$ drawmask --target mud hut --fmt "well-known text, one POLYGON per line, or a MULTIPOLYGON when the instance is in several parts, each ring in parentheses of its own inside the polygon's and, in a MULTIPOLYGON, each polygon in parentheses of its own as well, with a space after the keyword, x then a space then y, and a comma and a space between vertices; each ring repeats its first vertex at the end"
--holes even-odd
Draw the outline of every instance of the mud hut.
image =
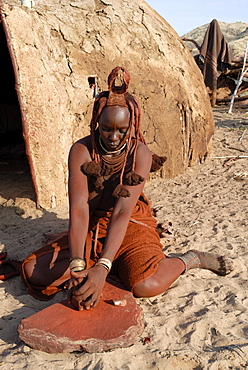
POLYGON ((96 88, 100 91, 107 88, 106 78, 111 69, 118 65, 126 67, 131 72, 130 92, 135 94, 140 101, 143 110, 141 127, 150 148, 158 154, 168 156, 161 175, 165 177, 173 177, 198 161, 203 161, 208 154, 214 125, 210 104, 201 73, 187 47, 169 24, 142 0, 125 1, 111 0, 86 0, 82 1, 52 0, 37 0, 33 9, 21 6, 19 1, 1 1, 1 50, 5 50, 7 63, 11 64, 11 72, 2 72, 3 90, 9 86, 13 89, 10 94, 20 110, 22 132, 38 206, 48 209, 65 201, 67 197, 67 162, 68 152, 72 143, 89 132, 89 121, 96 88))

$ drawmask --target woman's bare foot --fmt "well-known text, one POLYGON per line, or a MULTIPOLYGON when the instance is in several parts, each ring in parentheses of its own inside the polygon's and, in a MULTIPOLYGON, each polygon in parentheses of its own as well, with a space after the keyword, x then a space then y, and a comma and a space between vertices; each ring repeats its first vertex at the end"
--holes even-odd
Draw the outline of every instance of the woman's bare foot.
POLYGON ((190 250, 178 258, 182 260, 185 264, 186 268, 185 267, 185 272, 192 268, 201 268, 210 270, 215 273, 219 275, 224 276, 231 272, 233 268, 233 264, 232 261, 224 256, 218 254, 203 252, 196 250, 190 250))

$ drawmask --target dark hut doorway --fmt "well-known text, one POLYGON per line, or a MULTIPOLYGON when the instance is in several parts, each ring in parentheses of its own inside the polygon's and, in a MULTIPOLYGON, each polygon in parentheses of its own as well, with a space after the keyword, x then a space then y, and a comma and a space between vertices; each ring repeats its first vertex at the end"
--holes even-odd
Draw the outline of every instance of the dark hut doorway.
POLYGON ((19 103, 17 93, 15 87, 15 76, 13 67, 7 44, 7 40, 2 22, 0 22, 0 195, 3 199, 13 199, 24 196, 35 200, 31 176, 28 161, 26 154, 25 144, 22 132, 22 121, 19 103), (28 189, 23 188, 25 182, 25 187, 28 183, 28 189))

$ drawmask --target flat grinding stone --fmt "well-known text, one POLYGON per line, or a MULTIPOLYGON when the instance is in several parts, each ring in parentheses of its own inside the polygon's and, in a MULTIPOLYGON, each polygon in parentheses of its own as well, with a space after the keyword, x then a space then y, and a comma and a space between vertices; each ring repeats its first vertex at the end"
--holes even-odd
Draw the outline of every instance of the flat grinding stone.
POLYGON ((110 283, 106 282, 103 291, 103 295, 95 309, 79 311, 65 300, 52 305, 21 321, 18 327, 18 332, 21 339, 32 348, 50 353, 60 353, 77 351, 94 352, 101 352, 118 348, 127 347, 135 343, 141 336, 143 329, 142 310, 137 304, 131 292, 110 283), (127 303, 126 306, 115 306, 112 300, 120 300, 125 299, 127 303))

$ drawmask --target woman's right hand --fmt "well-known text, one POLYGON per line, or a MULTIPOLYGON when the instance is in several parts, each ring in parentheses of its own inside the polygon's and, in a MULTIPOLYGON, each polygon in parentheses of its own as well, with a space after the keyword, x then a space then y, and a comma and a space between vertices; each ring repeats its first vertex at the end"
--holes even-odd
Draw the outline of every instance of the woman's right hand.
POLYGON ((83 275, 81 274, 86 272, 86 270, 81 271, 83 272, 78 272, 77 275, 80 273, 80 276, 76 277, 73 276, 72 273, 68 283, 67 292, 67 300, 68 302, 73 304, 79 311, 80 309, 78 302, 75 299, 73 293, 74 291, 78 289, 85 279, 85 275, 81 276, 83 275))

